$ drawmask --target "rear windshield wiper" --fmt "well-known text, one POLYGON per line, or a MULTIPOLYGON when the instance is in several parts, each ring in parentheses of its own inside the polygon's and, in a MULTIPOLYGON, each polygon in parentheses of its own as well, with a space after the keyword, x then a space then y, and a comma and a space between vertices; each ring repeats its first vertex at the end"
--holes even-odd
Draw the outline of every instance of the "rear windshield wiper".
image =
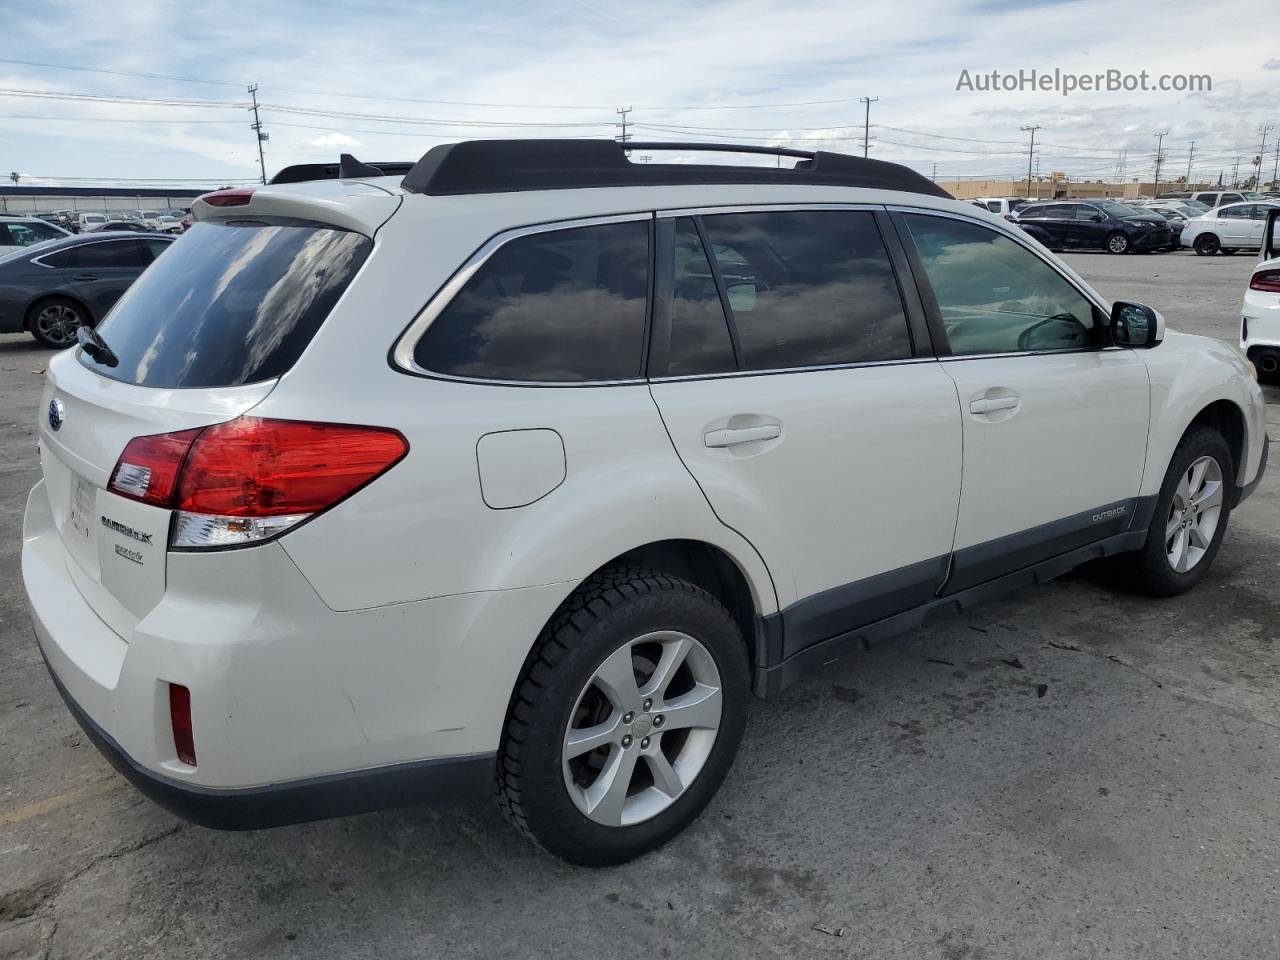
POLYGON ((88 356, 96 362, 108 367, 116 367, 120 361, 103 338, 90 326, 80 326, 77 331, 77 338, 78 342, 88 356))

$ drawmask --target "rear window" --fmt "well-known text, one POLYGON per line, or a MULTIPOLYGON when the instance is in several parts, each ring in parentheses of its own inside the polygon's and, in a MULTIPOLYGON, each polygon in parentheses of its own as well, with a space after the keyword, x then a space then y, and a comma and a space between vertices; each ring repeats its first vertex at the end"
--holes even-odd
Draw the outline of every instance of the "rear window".
POLYGON ((104 366, 80 351, 80 362, 104 376, 143 386, 169 388, 225 387, 263 381, 279 377, 295 363, 370 252, 372 240, 352 232, 291 221, 244 221, 224 223, 198 223, 165 252, 159 266, 142 274, 98 329, 120 362, 115 367, 104 366))

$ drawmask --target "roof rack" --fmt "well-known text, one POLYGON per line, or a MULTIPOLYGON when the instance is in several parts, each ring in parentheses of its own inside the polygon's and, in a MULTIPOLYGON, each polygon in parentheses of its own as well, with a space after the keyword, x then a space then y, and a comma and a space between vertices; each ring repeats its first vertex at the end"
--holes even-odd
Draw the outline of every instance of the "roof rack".
POLYGON ((267 183, 274 185, 333 179, 351 179, 386 176, 403 175, 407 173, 416 165, 412 162, 402 161, 381 162, 367 164, 357 160, 349 154, 342 154, 339 163, 318 163, 296 164, 285 167, 275 174, 267 183))
POLYGON ((405 175, 402 186, 405 191, 437 196, 576 188, 658 185, 761 184, 803 184, 856 187, 909 192, 947 198, 952 196, 924 176, 903 165, 823 151, 811 152, 779 147, 709 143, 661 142, 627 142, 599 139, 525 139, 468 141, 432 147, 405 175), (792 167, 632 163, 626 153, 634 150, 719 152, 794 157, 801 161, 792 167))

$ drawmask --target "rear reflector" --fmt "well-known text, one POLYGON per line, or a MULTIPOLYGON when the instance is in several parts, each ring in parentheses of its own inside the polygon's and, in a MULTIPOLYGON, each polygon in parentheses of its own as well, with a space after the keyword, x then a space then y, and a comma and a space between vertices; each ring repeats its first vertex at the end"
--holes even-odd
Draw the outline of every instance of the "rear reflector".
POLYGON ((130 442, 113 471, 109 489, 123 496, 178 511, 169 545, 190 548, 234 546, 260 542, 277 535, 345 499, 402 459, 409 447, 398 431, 382 428, 244 417, 198 430, 138 438, 130 442))
POLYGON ((178 684, 169 684, 169 695, 172 732, 177 756, 180 761, 191 766, 196 765, 191 708, 190 690, 186 687, 178 684))
POLYGON ((1266 292, 1273 292, 1280 293, 1280 270, 1270 269, 1256 272, 1252 277, 1249 285, 1250 289, 1266 292))
POLYGON ((218 207, 225 207, 246 205, 250 203, 254 190, 249 188, 242 189, 230 189, 217 191, 202 195, 196 199, 211 206, 218 207))

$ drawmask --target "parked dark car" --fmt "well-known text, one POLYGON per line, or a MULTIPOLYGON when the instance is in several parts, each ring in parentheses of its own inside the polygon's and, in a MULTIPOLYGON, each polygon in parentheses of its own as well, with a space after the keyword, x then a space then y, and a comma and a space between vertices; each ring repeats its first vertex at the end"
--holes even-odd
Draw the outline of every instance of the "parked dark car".
POLYGON ((28 330, 37 341, 50 348, 61 349, 74 344, 79 326, 97 324, 140 274, 174 241, 173 237, 159 234, 93 233, 52 240, 0 255, 0 334, 28 330))
POLYGON ((1167 221, 1158 214, 1111 200, 1099 199, 1046 202, 1028 204, 1017 211, 1016 221, 1023 230, 1052 250, 1077 250, 1096 249, 1118 254, 1129 252, 1169 249, 1172 242, 1172 232, 1167 221))

